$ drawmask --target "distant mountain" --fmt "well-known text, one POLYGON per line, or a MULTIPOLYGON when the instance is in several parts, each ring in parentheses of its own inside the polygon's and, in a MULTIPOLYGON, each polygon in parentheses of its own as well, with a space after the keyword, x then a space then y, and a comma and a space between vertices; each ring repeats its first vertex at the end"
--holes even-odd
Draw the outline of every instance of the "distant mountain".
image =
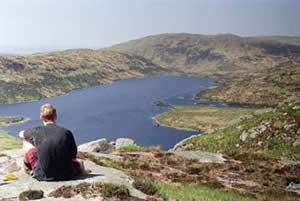
POLYGON ((131 78, 141 77, 159 74, 168 74, 167 70, 142 57, 129 55, 129 54, 110 51, 97 51, 85 49, 79 50, 71 50, 59 52, 47 53, 42 53, 24 56, 0 56, 0 102, 2 103, 35 100, 48 97, 63 95, 73 89, 79 88, 83 88, 101 84, 110 83, 116 80, 131 78))
POLYGON ((275 105, 291 96, 300 98, 300 46, 294 45, 291 41, 296 44, 297 40, 292 37, 241 37, 229 34, 221 35, 172 34, 163 34, 161 35, 150 36, 140 39, 131 41, 113 46, 110 49, 144 57, 155 63, 165 67, 171 70, 178 69, 192 75, 217 76, 224 78, 221 86, 201 93, 198 96, 214 100, 240 104, 267 105, 275 105), (289 40, 291 44, 283 43, 289 40))
POLYGON ((131 41, 113 46, 110 49, 141 56, 146 58, 159 65, 172 69, 179 69, 189 73, 204 75, 221 75, 239 71, 243 72, 256 71, 267 69, 289 60, 300 55, 300 47, 295 45, 281 43, 276 41, 253 38, 247 38, 229 34, 215 35, 180 34, 163 34, 161 35, 149 36, 144 38, 131 41))
POLYGON ((300 36, 263 36, 261 37, 256 37, 254 38, 265 40, 272 40, 277 41, 283 43, 294 45, 296 45, 300 46, 300 36))

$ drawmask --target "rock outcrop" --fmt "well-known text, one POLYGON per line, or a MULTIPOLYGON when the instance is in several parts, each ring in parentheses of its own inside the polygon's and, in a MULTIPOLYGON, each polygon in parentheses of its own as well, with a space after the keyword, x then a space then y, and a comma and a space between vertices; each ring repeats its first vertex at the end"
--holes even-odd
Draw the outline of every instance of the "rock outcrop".
POLYGON ((79 176, 69 181, 47 182, 40 182, 34 179, 30 176, 24 173, 23 169, 21 168, 23 164, 23 154, 21 149, 17 150, 14 150, 2 152, 0 154, 0 168, 7 170, 0 173, 3 174, 8 172, 14 174, 17 178, 16 180, 6 181, 1 181, 0 186, 0 200, 11 201, 18 200, 18 196, 23 192, 29 190, 40 190, 44 192, 44 197, 41 201, 69 200, 80 201, 87 200, 79 197, 66 199, 62 198, 57 198, 49 197, 49 194, 60 187, 65 186, 70 186, 77 185, 84 182, 93 183, 97 182, 108 183, 119 185, 125 185, 128 189, 131 196, 140 198, 145 200, 146 195, 133 187, 132 184, 134 180, 121 171, 111 168, 103 167, 96 164, 88 160, 84 161, 86 168, 90 173, 79 176), (6 169, 12 167, 12 169, 6 169), (16 165, 9 165, 14 164, 16 165))
POLYGON ((91 142, 80 145, 78 148, 79 151, 90 152, 104 152, 114 147, 107 141, 107 139, 103 138, 102 139, 94 140, 96 141, 91 141, 91 142))
POLYGON ((116 143, 115 148, 117 149, 121 149, 119 148, 125 147, 131 145, 135 144, 133 143, 135 142, 131 139, 127 138, 118 138, 116 141, 116 143))
POLYGON ((173 153, 179 156, 189 159, 197 161, 201 163, 223 163, 227 161, 223 156, 222 154, 216 153, 205 152, 195 151, 175 151, 171 153, 173 153))

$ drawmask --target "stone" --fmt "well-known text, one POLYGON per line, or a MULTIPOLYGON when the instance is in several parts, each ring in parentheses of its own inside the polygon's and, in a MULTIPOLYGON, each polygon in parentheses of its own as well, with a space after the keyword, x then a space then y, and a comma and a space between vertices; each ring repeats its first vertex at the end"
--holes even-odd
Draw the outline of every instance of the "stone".
POLYGON ((295 106, 291 109, 296 110, 300 109, 300 105, 297 105, 295 106))
POLYGON ((298 135, 300 135, 300 128, 299 128, 296 133, 298 135))
POLYGON ((243 131, 243 132, 240 137, 240 140, 244 141, 243 142, 247 139, 248 135, 248 132, 247 131, 243 131))
POLYGON ((128 138, 118 138, 116 141, 116 143, 115 148, 117 149, 121 149, 119 148, 125 147, 131 145, 135 144, 134 143, 134 141, 132 139, 128 138))
POLYGON ((293 143, 293 147, 296 147, 300 145, 300 139, 295 139, 297 140, 293 143))
POLYGON ((300 194, 300 184, 298 184, 291 182, 286 188, 285 190, 289 192, 294 192, 298 194, 299 196, 300 194))
MULTIPOLYGON (((82 199, 77 197, 64 199, 65 198, 61 198, 55 199, 53 197, 49 197, 49 193, 50 193, 63 186, 73 186, 83 182, 93 183, 98 182, 106 183, 110 183, 118 185, 125 185, 128 189, 131 196, 137 197, 141 199, 146 199, 147 195, 136 189, 132 185, 134 180, 130 177, 121 171, 111 168, 100 166, 88 160, 85 160, 84 163, 87 170, 91 170, 89 174, 85 174, 77 177, 72 180, 64 181, 54 181, 48 182, 44 181, 40 182, 34 179, 30 176, 24 173, 25 172, 21 169, 13 173, 17 176, 17 180, 15 180, 4 182, 0 181, 0 199, 16 201, 18 197, 22 192, 30 190, 34 190, 38 191, 40 190, 44 192, 44 197, 41 201, 51 201, 53 200, 62 201, 66 200, 71 201, 83 201, 88 199, 82 199)), ((23 162, 23 153, 22 148, 18 150, 14 150, 2 152, 10 157, 16 159, 17 166, 22 166, 23 162)))
POLYGON ((192 149, 193 145, 194 144, 187 143, 189 144, 184 144, 176 149, 176 151, 187 151, 192 149))
POLYGON ((249 180, 243 180, 241 179, 241 175, 237 173, 231 172, 228 173, 216 176, 216 179, 224 185, 230 188, 233 186, 238 186, 240 187, 245 186, 250 187, 250 188, 259 186, 259 184, 253 181, 249 180))
POLYGON ((263 143, 264 142, 260 141, 258 142, 258 146, 261 146, 263 143))
POLYGON ((0 155, 0 174, 3 175, 7 174, 12 173, 21 169, 21 168, 17 163, 15 159, 11 158, 11 157, 6 155, 2 155, 1 157, 0 155))
POLYGON ((282 165, 292 166, 296 166, 300 165, 300 161, 290 160, 280 160, 280 163, 284 164, 282 165))
POLYGON ((218 153, 203 152, 197 151, 175 151, 171 153, 173 153, 177 155, 188 159, 195 160, 201 163, 223 163, 227 161, 223 156, 222 154, 218 153))
POLYGON ((286 124, 285 126, 284 124, 284 128, 287 132, 288 131, 292 129, 298 125, 296 124, 286 124))
POLYGON ((243 126, 242 125, 235 127, 239 130, 242 130, 243 128, 243 126))
POLYGON ((245 141, 248 137, 253 138, 255 138, 260 135, 264 133, 270 125, 272 123, 269 121, 263 121, 259 126, 252 128, 247 131, 243 131, 243 132, 240 137, 240 140, 245 141))
POLYGON ((78 147, 78 150, 82 152, 104 152, 110 149, 111 148, 113 148, 113 145, 112 145, 104 138, 93 141, 89 142, 90 143, 83 144, 78 147))

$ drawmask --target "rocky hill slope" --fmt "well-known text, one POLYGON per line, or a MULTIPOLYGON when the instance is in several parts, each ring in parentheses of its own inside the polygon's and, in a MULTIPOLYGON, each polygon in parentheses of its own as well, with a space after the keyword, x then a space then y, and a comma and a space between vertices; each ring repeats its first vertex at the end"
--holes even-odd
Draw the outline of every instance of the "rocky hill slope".
POLYGON ((167 70, 142 57, 129 55, 125 53, 121 53, 112 51, 96 51, 95 50, 70 50, 61 52, 43 53, 25 56, 0 56, 0 103, 14 102, 35 100, 47 97, 63 95, 73 89, 82 88, 103 84, 110 83, 116 80, 123 79, 141 77, 159 74, 168 74, 167 70))
POLYGON ((221 35, 207 35, 185 34, 163 34, 161 35, 149 36, 144 38, 113 46, 111 49, 142 56, 162 66, 184 70, 185 72, 189 73, 205 75, 222 75, 237 71, 244 72, 251 72, 271 68, 281 63, 288 61, 300 55, 300 47, 295 45, 286 44, 280 43, 275 41, 241 37, 229 34, 221 35))
POLYGON ((300 46, 300 37, 294 36, 264 36, 260 37, 254 37, 257 38, 264 40, 272 40, 277 41, 283 43, 294 45, 296 45, 300 46))
POLYGON ((223 35, 206 35, 184 34, 163 34, 161 35, 151 36, 113 46, 111 49, 136 55, 142 56, 156 63, 169 69, 179 69, 190 75, 218 76, 224 79, 220 88, 209 90, 208 92, 199 94, 199 96, 220 101, 242 104, 265 105, 275 105, 290 96, 299 96, 300 78, 300 46, 279 42, 272 38, 259 38, 241 37, 229 34, 223 35))

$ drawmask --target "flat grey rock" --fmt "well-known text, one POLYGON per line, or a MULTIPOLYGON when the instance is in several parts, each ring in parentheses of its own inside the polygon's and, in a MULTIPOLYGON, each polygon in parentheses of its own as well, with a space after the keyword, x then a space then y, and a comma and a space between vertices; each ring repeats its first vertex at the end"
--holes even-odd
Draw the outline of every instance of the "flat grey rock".
POLYGON ((280 162, 285 165, 292 166, 300 165, 300 161, 290 160, 281 160, 280 162))
POLYGON ((110 144, 107 140, 108 139, 103 138, 101 139, 100 139, 83 144, 78 147, 78 150, 84 152, 104 152, 114 147, 114 146, 110 144))
POLYGON ((300 194, 300 184, 296 184, 292 182, 286 187, 286 189, 285 190, 290 192, 294 192, 298 194, 299 196, 300 194))
POLYGON ((97 157, 101 157, 113 160, 118 160, 123 159, 123 157, 118 155, 112 154, 108 154, 93 152, 88 152, 88 153, 97 157))
POLYGON ((116 143, 115 147, 116 149, 120 149, 120 148, 128 146, 134 144, 134 141, 132 139, 128 138, 118 138, 115 143, 116 143))
MULTIPOLYGON (((87 170, 91 170, 91 173, 77 177, 72 180, 68 181, 48 182, 40 182, 34 179, 30 176, 24 173, 23 169, 11 173, 16 175, 18 179, 10 181, 5 182, 1 180, 0 183, 0 198, 3 199, 4 198, 14 200, 18 200, 18 197, 21 192, 29 190, 43 190, 45 198, 40 199, 44 201, 51 200, 73 200, 80 201, 85 199, 77 198, 68 199, 58 198, 59 199, 52 198, 48 198, 49 193, 64 185, 66 186, 71 185, 76 185, 83 182, 93 183, 95 182, 110 183, 118 185, 125 185, 129 190, 131 195, 140 198, 145 199, 146 195, 133 187, 132 185, 133 179, 122 172, 118 170, 111 168, 103 167, 96 164, 90 161, 84 161, 87 170)), ((14 150, 10 151, 1 152, 0 154, 5 154, 15 159, 19 167, 22 167, 23 159, 23 155, 22 150, 14 150)))
POLYGON ((201 163, 223 163, 227 161, 223 156, 222 154, 216 153, 205 152, 195 151, 175 151, 171 153, 173 153, 177 155, 188 159, 195 160, 201 163))

